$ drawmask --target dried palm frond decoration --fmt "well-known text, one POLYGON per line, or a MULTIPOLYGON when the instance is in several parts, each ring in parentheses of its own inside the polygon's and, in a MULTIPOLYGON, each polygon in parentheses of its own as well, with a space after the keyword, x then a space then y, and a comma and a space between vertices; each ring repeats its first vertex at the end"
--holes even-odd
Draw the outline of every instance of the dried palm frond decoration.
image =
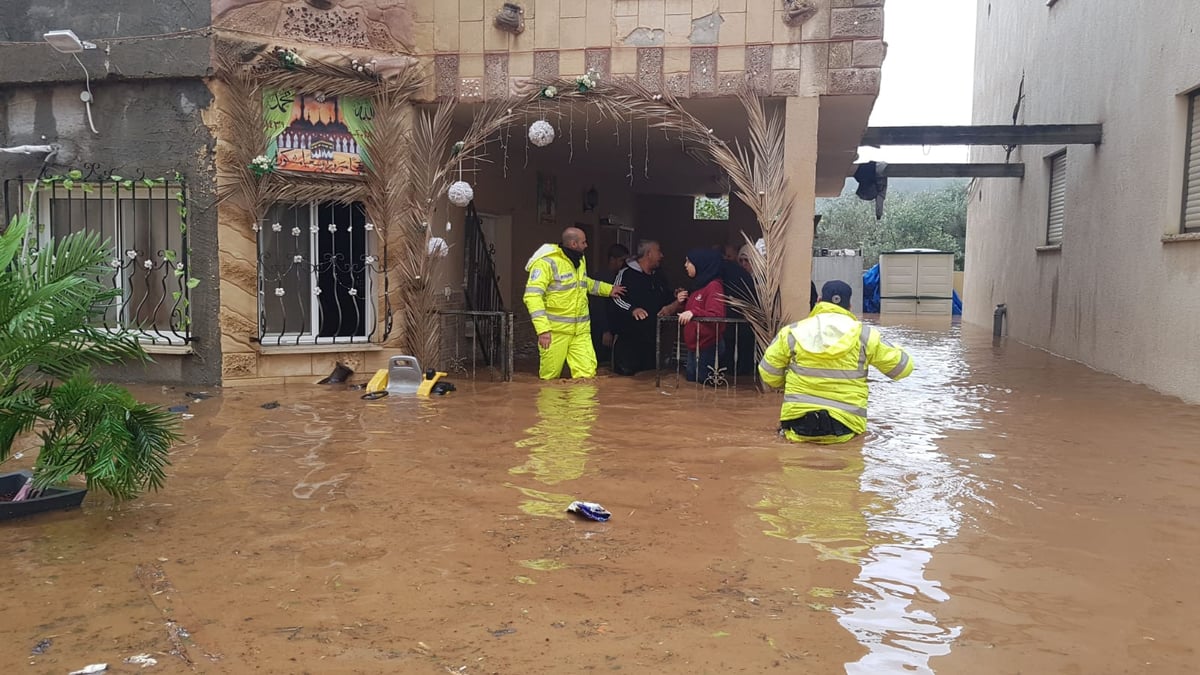
MULTIPOLYGON (((785 321, 780 292, 784 254, 784 232, 789 223, 795 197, 787 182, 784 159, 784 124, 780 115, 769 115, 748 80, 739 89, 739 98, 749 117, 749 147, 728 144, 670 94, 654 92, 632 79, 589 80, 587 87, 580 86, 580 81, 554 78, 531 80, 523 97, 515 100, 484 103, 462 140, 458 154, 450 153, 449 129, 418 144, 415 138, 412 155, 412 176, 424 195, 414 203, 425 215, 446 194, 454 165, 461 160, 484 159, 488 144, 497 140, 505 127, 518 122, 528 109, 543 109, 547 105, 593 105, 611 119, 638 120, 679 138, 689 152, 707 157, 730 176, 732 192, 756 214, 768 254, 752 260, 758 301, 752 304, 731 299, 730 303, 744 313, 754 330, 760 351, 766 348, 785 321)), ((414 126, 440 129, 435 120, 449 120, 455 103, 445 102, 433 113, 420 113, 414 126)), ((424 333, 437 331, 437 321, 430 308, 428 315, 410 317, 410 327, 424 333)), ((422 304, 432 307, 432 289, 429 300, 422 304)), ((406 304, 417 299, 404 297, 406 304)))
MULTIPOLYGON (((306 58, 284 49, 295 58, 284 59, 264 45, 225 37, 217 41, 218 76, 225 91, 218 101, 223 140, 218 158, 218 196, 246 214, 247 225, 261 221, 274 202, 362 202, 386 261, 389 249, 402 252, 405 229, 402 224, 408 208, 403 196, 410 191, 405 160, 409 146, 410 100, 426 82, 426 76, 413 61, 410 67, 390 67, 385 77, 373 62, 362 63, 342 54, 328 59, 306 58), (376 112, 366 142, 368 159, 363 176, 270 171, 257 175, 251 165, 266 153, 268 132, 265 128, 263 93, 269 90, 323 93, 328 96, 369 98, 376 112)), ((376 314, 384 324, 381 335, 390 336, 392 320, 390 288, 399 277, 394 268, 384 271, 383 288, 376 314)))

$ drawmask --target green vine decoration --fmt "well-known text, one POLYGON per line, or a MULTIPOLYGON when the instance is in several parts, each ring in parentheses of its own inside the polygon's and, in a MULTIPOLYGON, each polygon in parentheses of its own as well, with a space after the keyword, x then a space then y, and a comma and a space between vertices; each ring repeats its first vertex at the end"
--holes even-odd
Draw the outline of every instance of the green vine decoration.
MULTIPOLYGON (((76 169, 63 174, 47 176, 32 183, 29 188, 31 201, 38 191, 52 191, 58 188, 68 191, 78 190, 86 194, 94 194, 97 188, 90 182, 85 181, 83 172, 76 169)), ((122 191, 131 192, 139 188, 166 188, 168 182, 166 177, 130 179, 113 173, 100 183, 111 182, 111 193, 119 196, 122 191)), ((172 175, 173 183, 179 187, 173 194, 179 219, 179 231, 182 238, 187 236, 189 210, 187 204, 185 176, 176 170, 172 175)), ((181 289, 172 292, 172 299, 177 303, 172 313, 175 324, 180 332, 187 333, 192 325, 189 296, 181 289)), ((172 249, 164 249, 162 258, 170 264, 173 276, 182 280, 183 285, 189 292, 201 284, 200 280, 188 275, 188 267, 180 258, 179 253, 172 249)), ((192 251, 190 244, 186 250, 186 259, 191 259, 192 251)))

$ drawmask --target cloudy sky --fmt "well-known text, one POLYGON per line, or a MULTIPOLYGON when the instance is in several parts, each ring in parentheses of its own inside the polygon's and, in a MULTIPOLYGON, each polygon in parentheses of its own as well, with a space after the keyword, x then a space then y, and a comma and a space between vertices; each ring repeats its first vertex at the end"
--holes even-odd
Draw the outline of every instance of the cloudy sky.
MULTIPOLYGON (((883 69, 882 89, 869 122, 873 126, 964 125, 971 124, 972 88, 976 0, 888 0, 886 7, 885 39, 889 46, 883 69)), ((967 147, 943 146, 934 148, 891 147, 879 149, 867 148, 860 149, 860 161, 879 160, 908 163, 925 162, 965 162, 969 159, 967 147)))

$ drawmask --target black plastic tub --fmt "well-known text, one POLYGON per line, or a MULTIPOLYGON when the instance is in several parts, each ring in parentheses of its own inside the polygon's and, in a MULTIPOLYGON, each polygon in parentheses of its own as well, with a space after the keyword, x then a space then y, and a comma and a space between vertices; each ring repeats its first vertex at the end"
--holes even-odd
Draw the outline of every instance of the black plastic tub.
POLYGON ((43 490, 40 496, 18 502, 9 501, 32 475, 30 471, 24 470, 15 473, 0 474, 0 520, 4 520, 56 510, 70 509, 79 507, 87 492, 85 488, 62 488, 50 487, 43 490))

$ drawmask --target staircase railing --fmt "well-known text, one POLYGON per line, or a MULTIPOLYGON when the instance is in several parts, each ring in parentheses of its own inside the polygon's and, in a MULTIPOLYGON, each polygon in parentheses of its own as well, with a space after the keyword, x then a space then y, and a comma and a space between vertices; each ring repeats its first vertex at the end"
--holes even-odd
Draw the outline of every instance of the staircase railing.
MULTIPOLYGON (((472 201, 467 207, 465 221, 465 239, 464 294, 468 310, 475 312, 506 312, 501 291, 494 257, 495 249, 487 240, 482 228, 482 222, 472 201)), ((491 339, 476 340, 488 365, 497 365, 497 360, 504 358, 491 346, 499 342, 491 339)), ((482 336, 490 331, 500 330, 500 326, 494 322, 476 319, 474 323, 475 332, 482 336)))

